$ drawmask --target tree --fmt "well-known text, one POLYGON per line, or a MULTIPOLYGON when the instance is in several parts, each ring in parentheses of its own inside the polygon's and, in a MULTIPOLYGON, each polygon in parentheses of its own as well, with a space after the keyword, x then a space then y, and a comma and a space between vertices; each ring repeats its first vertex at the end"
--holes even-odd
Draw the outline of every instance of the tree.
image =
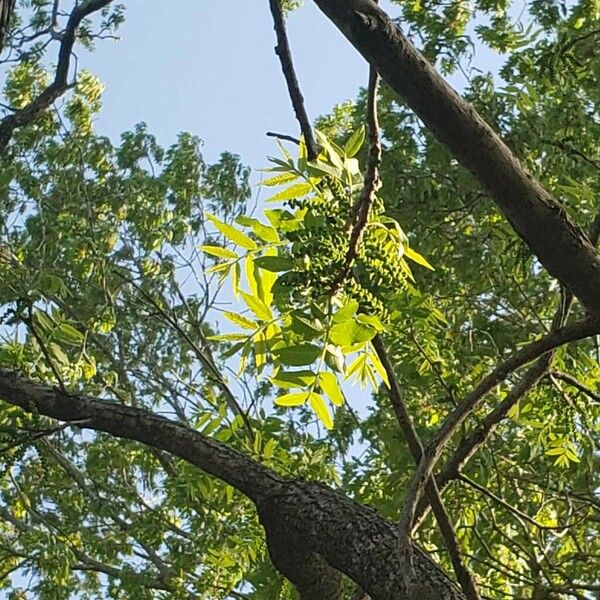
POLYGON ((313 0, 372 66, 368 86, 355 102, 336 107, 312 128, 294 69, 283 13, 297 5, 270 0, 280 60, 303 137, 278 136, 282 158, 272 158, 265 186, 274 190, 261 218, 246 215, 250 171, 228 151, 214 164, 205 164, 196 137, 185 133, 165 151, 142 123, 115 144, 94 132, 92 118, 100 109, 102 85, 90 72, 71 73, 74 46, 115 34, 124 11, 109 0, 88 0, 70 7, 44 2, 23 3, 12 24, 7 53, 16 58, 6 77, 4 115, 0 123, 2 230, 0 254, 3 341, 0 347, 1 449, 0 580, 11 597, 396 599, 401 598, 587 598, 598 594, 598 500, 600 279, 598 188, 598 9, 587 0, 568 6, 532 0, 518 19, 504 2, 402 3, 401 28, 370 0, 313 0), (472 73, 462 98, 431 67, 450 73, 466 65, 474 42, 509 53, 497 85, 489 74, 472 73), (344 395, 346 378, 373 388, 366 409, 344 395), (239 307, 214 318, 225 288, 239 297, 239 307), (55 40, 60 50, 54 71, 48 70, 46 53, 55 40), (475 9, 490 17, 472 28, 475 9))

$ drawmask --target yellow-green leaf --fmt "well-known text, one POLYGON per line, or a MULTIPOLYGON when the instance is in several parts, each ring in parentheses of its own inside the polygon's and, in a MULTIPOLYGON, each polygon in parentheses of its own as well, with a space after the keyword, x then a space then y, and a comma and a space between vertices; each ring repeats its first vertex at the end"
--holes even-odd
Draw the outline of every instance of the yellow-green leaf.
POLYGON ((342 406, 344 402, 344 396, 336 376, 332 373, 328 372, 321 372, 319 375, 319 384, 321 388, 336 406, 342 406))
POLYGON ((256 243, 248 236, 231 225, 224 223, 213 215, 207 214, 207 218, 211 221, 218 230, 230 240, 236 244, 247 249, 252 250, 257 248, 256 243))
POLYGON ((303 391, 304 392, 291 393, 285 394, 275 399, 274 402, 276 405, 289 407, 294 406, 299 406, 305 404, 309 397, 309 392, 303 391))
POLYGON ((327 406, 321 396, 313 392, 309 393, 309 401, 311 406, 320 420, 321 420, 327 429, 331 430, 333 427, 333 421, 331 415, 327 406))

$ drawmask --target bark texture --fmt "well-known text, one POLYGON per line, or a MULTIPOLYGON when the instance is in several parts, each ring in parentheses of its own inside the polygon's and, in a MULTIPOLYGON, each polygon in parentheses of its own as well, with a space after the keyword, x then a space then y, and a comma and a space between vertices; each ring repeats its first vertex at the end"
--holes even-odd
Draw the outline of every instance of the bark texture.
POLYGON ((415 546, 413 560, 417 584, 408 594, 403 585, 407 566, 398 550, 398 527, 369 507, 359 504, 323 485, 299 480, 285 479, 254 460, 229 447, 185 426, 144 410, 82 395, 71 394, 43 385, 9 370, 0 369, 0 398, 29 412, 36 413, 78 426, 141 442, 153 448, 170 452, 233 486, 255 502, 261 521, 267 529, 267 541, 273 542, 272 555, 276 564, 291 581, 299 583, 305 600, 337 600, 337 572, 345 574, 371 596, 372 600, 465 600, 461 590, 423 551, 415 546), (294 549, 289 554, 283 551, 282 542, 283 536, 294 543, 294 549), (308 572, 302 573, 303 564, 308 572))
POLYGON ((384 11, 371 0, 313 0, 317 5, 340 30, 367 61, 377 69, 383 79, 408 104, 431 131, 479 181, 518 233, 550 273, 577 296, 591 313, 600 314, 600 257, 586 235, 571 219, 563 208, 528 171, 492 128, 481 118, 471 105, 456 93, 417 50, 384 11))

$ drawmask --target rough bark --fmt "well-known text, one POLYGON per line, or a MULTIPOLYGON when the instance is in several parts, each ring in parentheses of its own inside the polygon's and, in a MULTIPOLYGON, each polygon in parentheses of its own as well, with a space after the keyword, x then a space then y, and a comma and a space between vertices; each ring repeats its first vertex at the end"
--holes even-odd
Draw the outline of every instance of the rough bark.
POLYGON ((0 52, 4 51, 4 45, 5 47, 7 33, 10 26, 11 19, 13 14, 16 0, 0 0, 0 52))
MULTIPOLYGON (((285 479, 262 465, 231 448, 181 424, 144 410, 82 395, 70 394, 41 384, 6 369, 0 369, 0 398, 29 412, 76 424, 80 427, 108 433, 117 437, 139 441, 153 448, 170 452, 233 486, 256 503, 261 521, 268 527, 267 537, 286 535, 297 544, 293 558, 299 561, 310 560, 314 574, 327 565, 317 563, 322 559, 332 568, 348 576, 375 600, 465 600, 462 592, 426 554, 416 547, 413 558, 415 572, 419 585, 408 597, 403 588, 406 565, 397 547, 398 527, 369 507, 359 504, 323 485, 297 480, 285 479)), ((280 568, 290 568, 290 578, 297 576, 275 545, 273 550, 280 568)))
POLYGON ((478 115, 474 108, 452 89, 402 33, 388 15, 371 0, 313 0, 318 6, 349 40, 365 59, 378 70, 381 76, 415 112, 428 128, 479 181, 521 237, 551 274, 578 297, 590 312, 600 315, 600 257, 583 231, 573 222, 559 203, 533 177, 490 126, 478 115))

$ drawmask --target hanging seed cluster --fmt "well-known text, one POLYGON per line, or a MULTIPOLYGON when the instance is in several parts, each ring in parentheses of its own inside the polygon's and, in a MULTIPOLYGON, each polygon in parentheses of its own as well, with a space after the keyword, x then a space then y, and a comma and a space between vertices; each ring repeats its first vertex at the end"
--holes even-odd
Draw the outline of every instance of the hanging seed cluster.
MULTIPOLYGON (((351 195, 339 179, 327 175, 319 184, 319 194, 309 198, 291 200, 286 203, 292 209, 307 209, 302 228, 296 231, 289 232, 285 235, 291 243, 290 253, 298 266, 296 270, 287 273, 279 278, 278 284, 288 289, 292 302, 306 302, 307 298, 318 302, 327 296, 339 275, 346 268, 351 230, 350 217, 357 195, 351 195)), ((384 320, 390 316, 385 306, 387 299, 405 286, 406 272, 397 246, 390 245, 381 234, 381 229, 371 227, 384 211, 382 201, 377 198, 370 212, 369 222, 360 239, 357 256, 352 266, 352 271, 341 286, 350 299, 354 299, 362 306, 364 311, 375 315, 384 320)))

